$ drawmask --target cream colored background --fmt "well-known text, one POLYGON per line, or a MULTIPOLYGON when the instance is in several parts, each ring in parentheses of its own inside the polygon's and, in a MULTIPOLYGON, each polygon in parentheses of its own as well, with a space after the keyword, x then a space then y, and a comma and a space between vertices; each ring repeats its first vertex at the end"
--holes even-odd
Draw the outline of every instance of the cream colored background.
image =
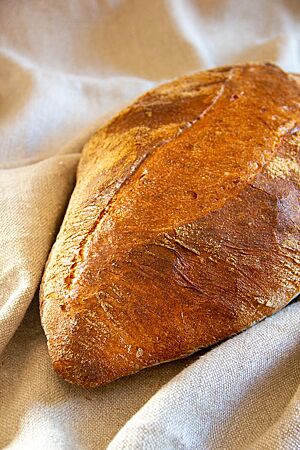
POLYGON ((0 448, 44 450, 104 449, 120 429, 125 425, 110 445, 110 449, 145 449, 300 450, 300 302, 293 303, 280 313, 221 345, 203 356, 167 364, 115 382, 101 389, 85 390, 72 386, 57 378, 50 366, 44 336, 40 325, 36 292, 47 255, 56 233, 73 186, 78 154, 91 131, 124 105, 156 83, 189 72, 213 66, 249 60, 273 60, 289 71, 300 72, 300 2, 296 0, 263 1, 201 0, 80 0, 1 0, 0 6, 0 225, 0 448))

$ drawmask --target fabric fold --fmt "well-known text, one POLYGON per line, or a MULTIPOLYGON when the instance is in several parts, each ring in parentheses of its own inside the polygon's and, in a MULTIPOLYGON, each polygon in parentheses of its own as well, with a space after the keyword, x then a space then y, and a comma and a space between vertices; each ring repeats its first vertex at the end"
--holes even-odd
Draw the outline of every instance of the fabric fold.
POLYGON ((2 351, 20 323, 35 293, 38 288, 45 262, 61 221, 70 195, 74 186, 76 170, 79 154, 71 154, 53 157, 46 160, 28 166, 11 169, 1 169, 0 174, 0 196, 1 224, 2 230, 0 237, 1 256, 0 261, 0 352, 2 351))

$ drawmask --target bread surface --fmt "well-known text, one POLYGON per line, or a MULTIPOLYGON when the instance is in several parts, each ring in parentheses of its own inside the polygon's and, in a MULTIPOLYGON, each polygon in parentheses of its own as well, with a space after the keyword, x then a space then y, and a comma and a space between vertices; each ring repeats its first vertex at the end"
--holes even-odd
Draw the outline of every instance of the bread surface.
POLYGON ((245 64, 193 74, 163 85, 147 93, 96 132, 85 146, 78 169, 77 182, 62 226, 47 263, 40 292, 41 317, 54 369, 68 381, 86 387, 98 386, 156 364, 183 357, 235 334, 282 308, 299 293, 300 277, 300 84, 295 77, 270 64, 245 64))

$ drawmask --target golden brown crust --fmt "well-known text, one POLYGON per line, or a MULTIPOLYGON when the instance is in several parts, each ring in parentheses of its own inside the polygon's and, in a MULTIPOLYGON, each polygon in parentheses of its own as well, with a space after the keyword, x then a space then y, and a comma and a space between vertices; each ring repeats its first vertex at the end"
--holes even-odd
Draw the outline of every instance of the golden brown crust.
POLYGON ((63 224, 48 261, 41 288, 41 315, 54 368, 67 380, 87 387, 100 385, 155 364, 182 357, 228 337, 282 308, 299 292, 300 268, 299 252, 300 224, 300 165, 299 156, 300 134, 300 85, 296 79, 272 64, 247 64, 203 72, 179 79, 150 91, 121 113, 95 134, 85 146, 78 170, 78 180, 63 224))

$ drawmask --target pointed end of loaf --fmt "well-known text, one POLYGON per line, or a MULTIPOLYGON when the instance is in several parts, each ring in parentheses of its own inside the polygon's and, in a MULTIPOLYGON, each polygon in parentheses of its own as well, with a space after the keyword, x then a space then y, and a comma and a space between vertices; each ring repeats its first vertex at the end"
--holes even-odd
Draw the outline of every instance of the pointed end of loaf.
POLYGON ((136 372, 139 369, 133 367, 126 361, 120 362, 118 356, 118 352, 111 349, 106 349, 107 336, 104 329, 102 331, 98 321, 90 317, 91 312, 84 310, 77 311, 72 308, 62 307, 60 303, 57 299, 47 299, 43 302, 41 296, 42 310, 42 323, 47 339, 47 344, 53 367, 57 374, 67 381, 85 388, 89 388, 102 386, 125 375, 136 372))

